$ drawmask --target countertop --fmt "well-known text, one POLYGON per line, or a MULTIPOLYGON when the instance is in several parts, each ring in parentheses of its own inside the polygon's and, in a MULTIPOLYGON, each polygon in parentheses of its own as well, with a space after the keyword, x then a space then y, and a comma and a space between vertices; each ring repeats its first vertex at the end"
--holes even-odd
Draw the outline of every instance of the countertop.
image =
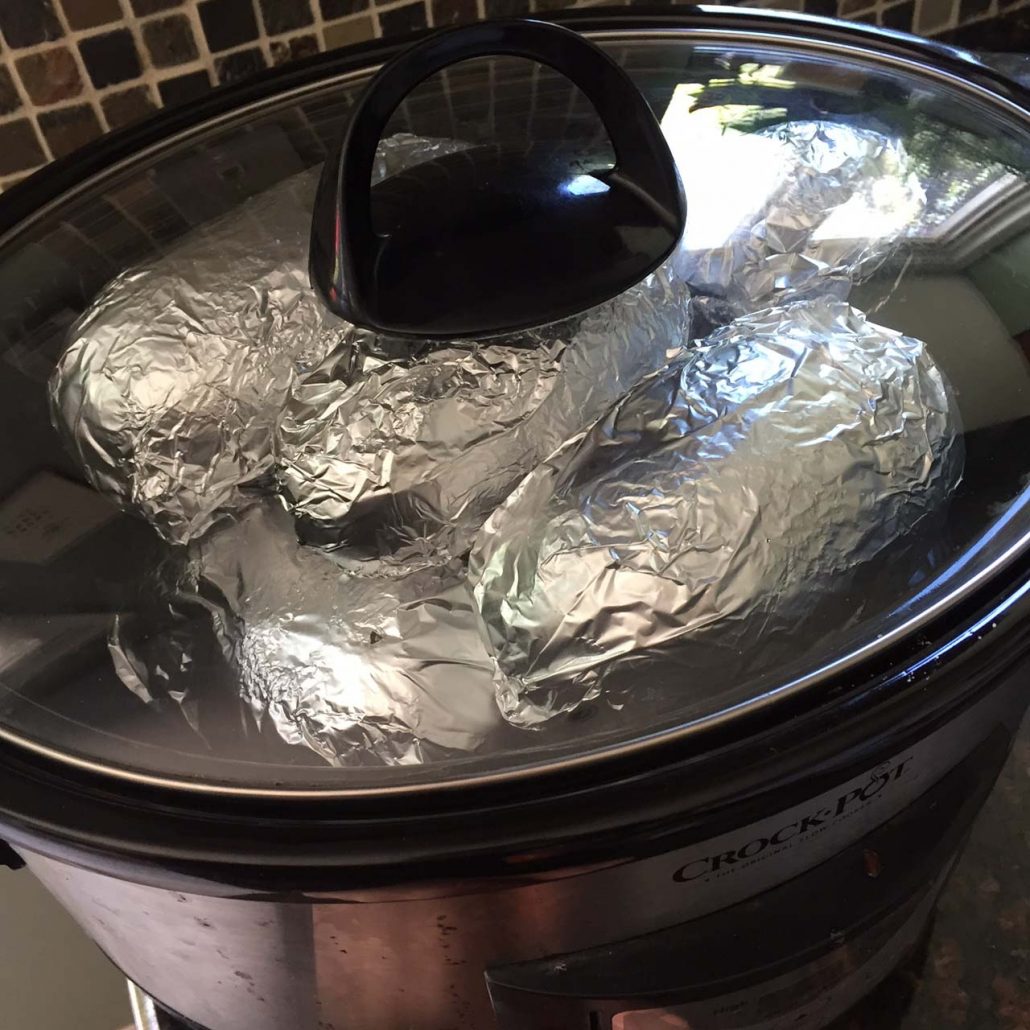
POLYGON ((996 786, 977 819, 968 844, 944 890, 923 948, 903 967, 831 1030, 946 1030, 952 1026, 969 1030, 1030 1030, 1030 716, 1024 721, 1012 752, 996 786))

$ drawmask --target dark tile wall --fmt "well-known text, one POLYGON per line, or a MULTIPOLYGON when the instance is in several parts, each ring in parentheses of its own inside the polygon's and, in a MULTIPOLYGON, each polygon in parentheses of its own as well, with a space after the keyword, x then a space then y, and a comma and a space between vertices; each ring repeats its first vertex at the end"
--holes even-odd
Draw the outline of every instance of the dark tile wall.
MULTIPOLYGON (((68 153, 102 133, 144 117, 163 106, 187 102, 219 84, 238 81, 268 67, 375 37, 404 34, 431 26, 454 25, 484 17, 502 17, 606 0, 0 0, 0 188, 12 184, 49 160, 68 153)), ((1005 41, 1005 32, 990 34, 1003 13, 1009 21, 1015 8, 1030 8, 1030 0, 749 0, 753 4, 845 17, 959 41, 966 30, 1005 41)))

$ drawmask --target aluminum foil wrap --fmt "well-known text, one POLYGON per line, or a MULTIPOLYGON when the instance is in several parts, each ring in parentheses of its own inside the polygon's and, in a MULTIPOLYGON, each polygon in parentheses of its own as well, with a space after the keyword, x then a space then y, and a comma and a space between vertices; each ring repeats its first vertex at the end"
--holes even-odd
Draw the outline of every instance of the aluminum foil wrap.
POLYGON ((360 375, 351 380, 334 353, 321 368, 297 382, 278 428, 277 451, 280 486, 310 541, 326 545, 347 544, 337 557, 346 562, 367 560, 386 572, 392 563, 447 560, 466 552, 483 521, 528 471, 565 440, 586 428, 634 384, 683 354, 689 334, 689 293, 667 265, 624 294, 579 317, 504 341, 464 342, 401 363, 367 359, 360 375))
MULTIPOLYGON (((852 283, 876 268, 921 215, 926 197, 902 143, 870 129, 823 121, 789 122, 751 134, 729 133, 720 137, 712 160, 702 162, 685 153, 680 163, 690 209, 681 271, 715 322, 771 306, 818 295, 847 299, 852 283)), ((690 147, 689 133, 679 145, 690 147)))
MULTIPOLYGON (((797 628, 836 591, 847 590, 848 576, 941 509, 961 475, 961 439, 950 392, 923 343, 871 323, 844 302, 820 298, 755 313, 719 330, 687 358, 641 382, 588 432, 541 464, 488 520, 470 556, 470 575, 499 669, 499 697, 504 715, 516 725, 534 725, 600 694, 624 660, 673 644, 693 647, 717 639, 719 659, 731 680, 743 662, 761 665, 768 641, 779 639, 797 648, 797 628)), ((689 690, 710 689, 702 673, 689 690)), ((685 668, 698 651, 686 649, 685 668)))
POLYGON ((408 764, 424 761, 435 749, 473 750, 500 721, 492 680, 493 666, 480 631, 476 609, 461 565, 421 570, 389 581, 348 575, 321 551, 298 544, 290 516, 275 501, 265 501, 238 512, 191 546, 192 588, 211 612, 217 636, 237 674, 242 698, 260 722, 269 719, 286 743, 307 745, 333 765, 408 764))
MULTIPOLYGON (((318 169, 291 177, 210 225, 195 230, 169 253, 121 274, 106 287, 72 329, 71 340, 52 377, 50 391, 53 419, 95 487, 145 516, 169 541, 184 542, 206 530, 218 511, 241 503, 239 488, 272 470, 272 429, 298 371, 319 363, 333 348, 351 348, 370 336, 331 315, 310 286, 308 272, 310 220, 318 169)), ((381 142, 375 172, 380 177, 465 146, 460 143, 401 135, 381 142)))

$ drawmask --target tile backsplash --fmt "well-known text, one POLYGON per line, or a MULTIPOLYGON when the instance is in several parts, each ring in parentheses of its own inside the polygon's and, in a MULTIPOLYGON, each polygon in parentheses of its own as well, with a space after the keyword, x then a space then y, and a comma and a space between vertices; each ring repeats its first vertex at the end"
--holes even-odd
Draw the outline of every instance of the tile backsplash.
MULTIPOLYGON (((321 51, 371 39, 484 18, 546 11, 569 5, 569 0, 293 0, 0 0, 0 31, 5 45, 0 56, 0 187, 6 187, 52 159, 66 155, 97 136, 141 118, 163 106, 184 103, 219 84, 237 81, 262 69, 321 51)), ((949 34, 959 26, 988 21, 1030 4, 1030 0, 759 0, 760 4, 856 19, 934 36, 949 34)))

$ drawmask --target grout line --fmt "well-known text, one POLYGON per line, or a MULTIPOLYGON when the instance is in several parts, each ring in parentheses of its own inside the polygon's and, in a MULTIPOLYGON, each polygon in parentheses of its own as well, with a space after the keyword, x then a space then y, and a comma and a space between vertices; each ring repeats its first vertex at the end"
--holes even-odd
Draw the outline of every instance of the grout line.
MULTIPOLYGON (((133 38, 140 56, 142 72, 138 79, 117 85, 120 89, 129 88, 137 84, 144 86, 154 103, 161 107, 161 99, 157 88, 160 72, 153 64, 143 38, 143 26, 144 22, 133 13, 126 19, 126 23, 133 35, 133 38)), ((162 16, 167 16, 168 12, 162 12, 162 16)), ((129 3, 131 8, 131 0, 122 0, 129 3)))
MULTIPOLYGON (((375 10, 390 11, 400 7, 410 6, 414 0, 384 0, 384 2, 375 5, 375 10)), ((430 0, 422 0, 422 4, 427 8, 427 20, 429 16, 430 0)), ((347 20, 355 16, 348 16, 347 20)))
POLYGON ((273 67, 272 54, 272 48, 277 44, 281 43, 289 50, 289 40, 300 33, 308 31, 310 25, 307 29, 289 30, 286 32, 277 33, 273 35, 267 36, 268 51, 266 58, 269 67, 273 67))
POLYGON ((14 57, 8 48, 4 55, 4 60, 17 92, 22 102, 22 108, 4 117, 3 121, 13 121, 27 118, 44 158, 48 160, 53 160, 53 155, 38 123, 37 116, 39 109, 30 98, 17 69, 14 65, 14 57))
MULTIPOLYGON (((320 27, 323 35, 316 34, 322 50, 331 49, 328 40, 324 38, 324 32, 338 26, 344 26, 358 21, 371 20, 373 24, 374 35, 380 32, 377 19, 373 16, 377 8, 370 7, 336 19, 326 20, 322 18, 320 27)), ((398 1, 382 5, 384 10, 388 11, 394 8, 411 2, 411 0, 396 0, 398 1)), ((310 26, 303 30, 294 31, 310 33, 314 31, 315 26, 310 26)))
POLYGON ((921 23, 922 19, 922 13, 924 4, 924 0, 915 0, 912 17, 912 30, 915 31, 915 26, 921 23))
MULTIPOLYGON (((251 4, 255 19, 255 23, 258 27, 259 34, 258 38, 255 42, 260 50, 264 58, 266 66, 271 67, 270 43, 269 36, 264 21, 263 13, 260 7, 259 0, 251 0, 251 4)), ((293 0, 294 3, 301 3, 305 0, 293 0)))
POLYGON ((13 172, 6 176, 0 184, 1 189, 9 183, 13 184, 46 167, 46 163, 30 167, 17 172, 13 172))
MULTIPOLYGON (((193 63, 200 63, 202 68, 194 70, 205 70, 207 74, 209 85, 214 85, 218 81, 215 72, 214 61, 200 17, 198 4, 194 0, 190 0, 180 9, 186 15, 191 25, 197 48, 198 56, 193 63)), ((179 68, 185 66, 176 66, 175 69, 167 69, 171 73, 177 73, 179 68)), ((176 75, 170 74, 159 81, 164 81, 176 75)))
MULTIPOLYGON (((86 102, 92 109, 102 131, 108 127, 97 96, 97 92, 78 47, 78 36, 71 28, 62 4, 58 2, 51 5, 65 35, 65 39, 69 41, 68 47, 76 64, 83 83, 83 93, 78 99, 80 103, 86 102), (69 43, 74 37, 75 44, 69 43)), ((124 9, 121 4, 121 0, 116 0, 122 15, 121 21, 109 23, 111 25, 120 26, 124 20, 124 9)), ((68 105, 60 107, 47 105, 44 111, 59 110, 68 105)), ((140 54, 140 67, 143 67, 142 54, 140 54)), ((36 117, 42 112, 37 110, 36 117)), ((51 159, 54 154, 50 152, 51 159)), ((41 47, 40 52, 44 52, 41 47)))
POLYGON ((321 4, 321 0, 310 0, 311 9, 314 20, 311 29, 313 31, 317 41, 319 50, 324 51, 328 49, 324 33, 325 23, 322 15, 321 4))

